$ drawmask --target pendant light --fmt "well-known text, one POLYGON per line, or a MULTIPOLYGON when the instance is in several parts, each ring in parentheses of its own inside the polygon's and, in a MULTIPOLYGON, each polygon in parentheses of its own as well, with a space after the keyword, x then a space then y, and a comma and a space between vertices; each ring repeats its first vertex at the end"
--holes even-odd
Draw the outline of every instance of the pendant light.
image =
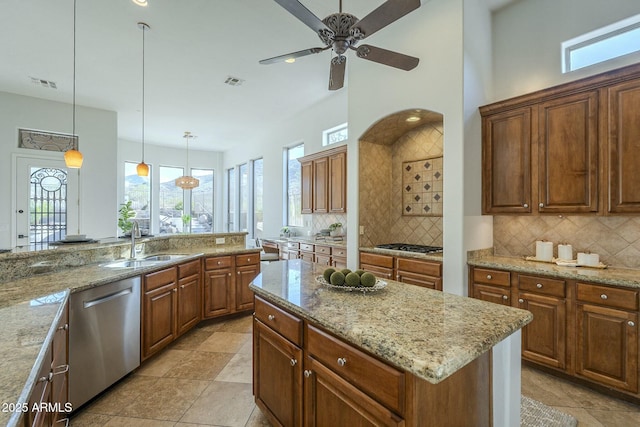
MULTIPOLYGON (((74 0, 73 17, 73 91, 73 102, 72 125, 72 138, 75 138, 75 133, 76 99, 76 0, 74 0)), ((83 156, 77 149, 71 148, 73 149, 66 150, 64 156, 65 163, 68 168, 73 168, 77 169, 81 168, 83 161, 83 156)))
POLYGON ((144 161, 144 156, 145 142, 144 138, 145 124, 145 32, 150 29, 149 25, 143 22, 138 22, 138 26, 142 31, 142 161, 138 164, 136 168, 138 176, 149 176, 149 167, 144 161))
MULTIPOLYGON (((189 175, 185 175, 180 177, 175 180, 175 185, 185 190, 190 190, 199 186, 199 179, 189 175)), ((186 170, 188 174, 189 168, 189 139, 194 138, 194 136, 190 134, 192 133, 187 131, 183 136, 186 140, 187 148, 187 159, 186 170)))

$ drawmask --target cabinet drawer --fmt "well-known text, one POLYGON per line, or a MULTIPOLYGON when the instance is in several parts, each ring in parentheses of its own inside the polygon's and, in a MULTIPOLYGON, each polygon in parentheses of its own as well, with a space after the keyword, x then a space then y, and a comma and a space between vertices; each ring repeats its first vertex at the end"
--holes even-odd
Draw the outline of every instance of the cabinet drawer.
POLYGON ((236 263, 236 266, 243 266, 247 265, 258 264, 260 261, 260 254, 258 253, 249 253, 251 254, 236 255, 235 259, 236 263))
POLYGON ((332 255, 335 257, 345 257, 347 256, 347 252, 345 248, 339 248, 333 247, 332 250, 332 255))
POLYGON ((286 245, 287 248, 291 250, 295 250, 297 251, 299 249, 300 245, 298 242, 287 242, 286 245))
POLYGON ((302 346, 302 320, 273 305, 257 296, 255 298, 255 317, 263 323, 271 328, 298 346, 302 346))
POLYGON ((578 283, 576 295, 579 301, 595 303, 612 307, 630 310, 638 310, 638 292, 637 290, 608 287, 588 284, 578 283))
POLYGON ((532 276, 518 275, 518 285, 519 289, 542 294, 555 296, 563 298, 566 296, 565 281, 561 280, 546 278, 532 276))
POLYGON ((175 266, 167 269, 158 271, 153 273, 146 274, 144 277, 144 291, 147 292, 173 283, 175 284, 177 280, 176 275, 176 270, 175 266))
POLYGON ((300 243, 300 247, 299 248, 301 251, 314 252, 314 244, 300 243))
POLYGON ((474 268, 473 279, 474 283, 479 283, 500 286, 510 287, 510 273, 508 272, 490 269, 474 268))
POLYGON ((415 273, 422 274, 434 277, 442 277, 442 264, 437 262, 431 261, 413 259, 401 258, 396 258, 396 271, 405 271, 415 273))
POLYGON ((205 259, 205 270, 211 270, 229 267, 232 265, 232 261, 231 256, 222 256, 220 257, 210 257, 205 259))
POLYGON ((372 265, 380 267, 392 269, 393 267, 393 262, 394 258, 392 256, 376 254, 361 252, 360 255, 360 264, 365 264, 372 265))
POLYGON ((330 369, 376 400, 397 413, 402 414, 404 406, 404 373, 386 364, 346 343, 311 325, 307 325, 306 332, 306 348, 310 355, 321 362, 330 369))
POLYGON ((179 265, 178 266, 178 278, 180 279, 197 274, 199 274, 200 270, 200 259, 179 265))
POLYGON ((315 253, 317 254, 330 255, 331 253, 331 247, 327 246, 325 246, 315 245, 315 253))

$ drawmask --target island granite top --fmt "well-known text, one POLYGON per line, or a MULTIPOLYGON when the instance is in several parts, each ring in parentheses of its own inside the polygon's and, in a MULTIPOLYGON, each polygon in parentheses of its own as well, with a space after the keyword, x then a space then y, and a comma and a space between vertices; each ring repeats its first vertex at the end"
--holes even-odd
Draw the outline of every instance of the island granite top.
POLYGON ((516 331, 530 322, 533 317, 530 312, 389 280, 386 288, 376 292, 347 292, 329 289, 315 280, 321 275, 325 267, 299 260, 271 262, 249 286, 256 294, 329 331, 348 342, 368 351, 383 360, 434 384, 439 383, 516 331))

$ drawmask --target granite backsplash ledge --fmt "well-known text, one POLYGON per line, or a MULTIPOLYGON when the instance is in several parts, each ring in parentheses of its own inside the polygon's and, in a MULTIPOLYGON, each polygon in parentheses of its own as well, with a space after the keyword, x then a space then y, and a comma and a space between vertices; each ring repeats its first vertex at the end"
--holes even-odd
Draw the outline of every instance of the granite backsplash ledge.
MULTIPOLYGON (((38 274, 53 272, 85 265, 111 261, 129 257, 131 245, 129 239, 104 239, 97 243, 59 246, 54 249, 41 250, 37 251, 11 252, 0 254, 0 283, 6 282, 38 274)), ((240 233, 224 233, 191 235, 187 234, 155 237, 148 237, 136 239, 136 246, 139 251, 137 257, 163 252, 186 250, 192 248, 245 246, 246 232, 240 233), (224 243, 216 243, 217 239, 224 238, 224 243)))

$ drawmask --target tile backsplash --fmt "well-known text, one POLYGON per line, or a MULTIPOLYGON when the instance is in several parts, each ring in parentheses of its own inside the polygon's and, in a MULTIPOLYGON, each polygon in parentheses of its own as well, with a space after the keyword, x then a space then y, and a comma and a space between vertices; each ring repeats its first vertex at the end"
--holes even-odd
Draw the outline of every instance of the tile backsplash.
POLYGON ((554 256, 557 256, 557 243, 568 243, 573 246, 574 254, 587 251, 599 254, 602 263, 616 267, 640 268, 640 217, 634 216, 612 216, 608 217, 586 216, 516 216, 498 215, 493 218, 494 254, 502 256, 524 256, 535 255, 535 241, 540 240, 554 241, 554 256))

